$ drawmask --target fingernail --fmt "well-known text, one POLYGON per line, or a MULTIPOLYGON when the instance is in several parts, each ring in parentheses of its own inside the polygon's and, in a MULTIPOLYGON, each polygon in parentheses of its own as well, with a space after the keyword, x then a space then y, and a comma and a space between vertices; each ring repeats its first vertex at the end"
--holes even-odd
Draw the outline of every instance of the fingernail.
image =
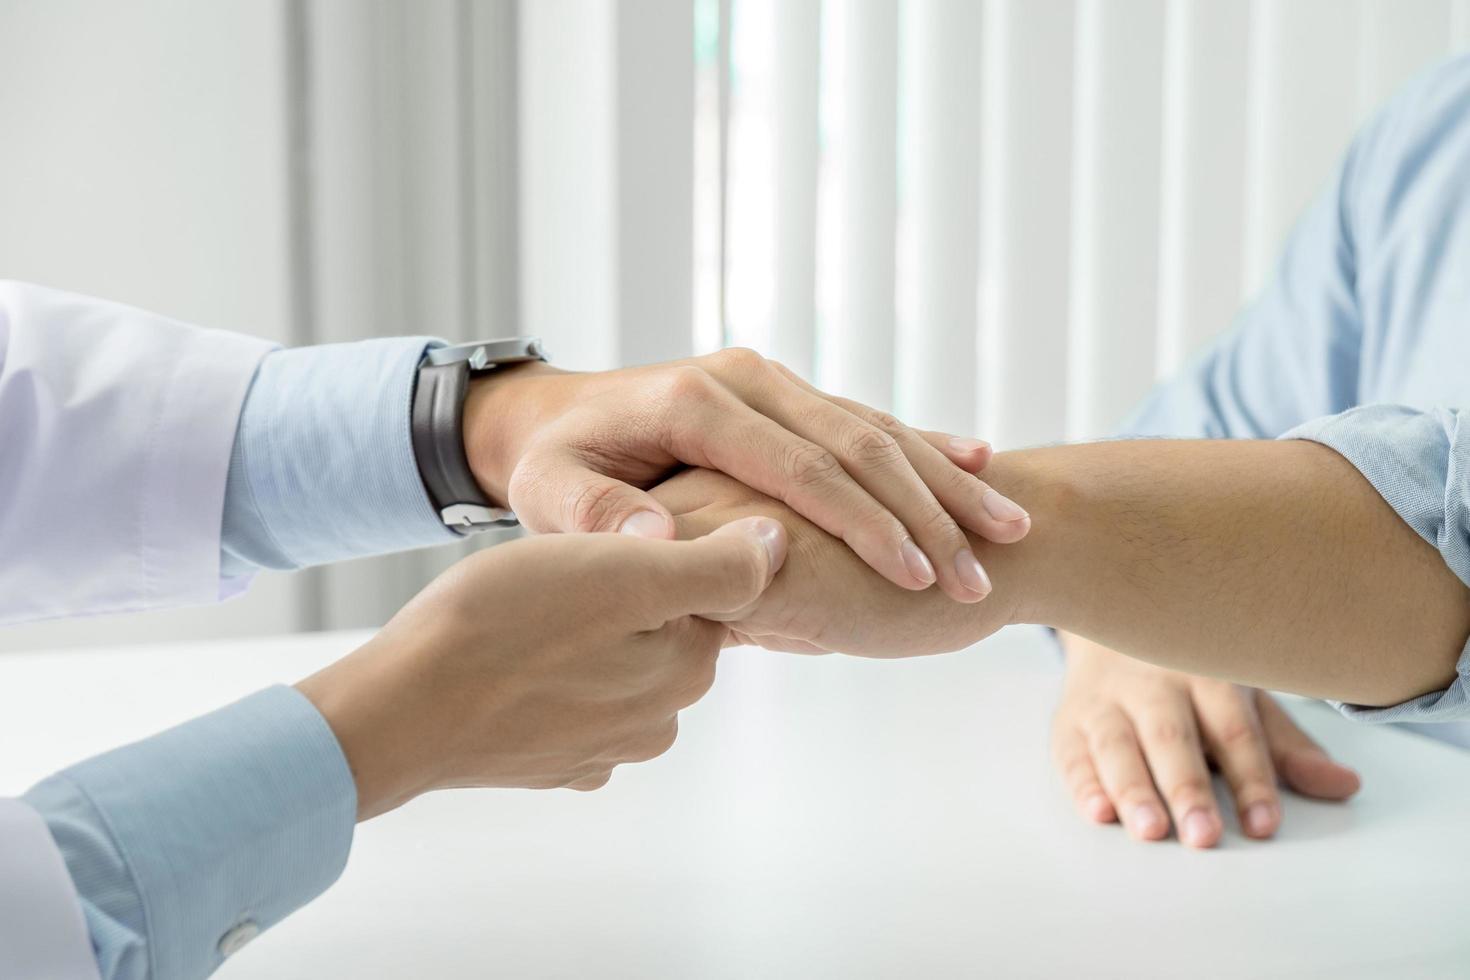
POLYGON ((957 453, 966 454, 977 452, 989 448, 990 444, 985 441, 973 438, 953 437, 949 441, 949 447, 957 453))
POLYGON ((1215 822, 1208 812, 1202 809, 1195 809, 1186 814, 1181 824, 1181 837, 1186 844, 1199 847, 1206 846, 1211 842, 1215 835, 1215 822))
POLYGON ((992 586, 987 574, 973 553, 968 549, 962 549, 956 553, 954 564, 957 576, 962 585, 982 598, 990 593, 992 586))
POLYGON ((619 528, 620 533, 650 538, 665 538, 669 536, 668 519, 663 515, 653 511, 644 510, 636 512, 627 518, 619 528))
POLYGON ((761 543, 765 549, 770 563, 768 567, 774 572, 782 566, 787 550, 787 540, 784 527, 780 522, 769 518, 760 518, 752 523, 751 532, 761 543))
POLYGON ((1165 821, 1162 813, 1156 806, 1145 804, 1134 808, 1130 815, 1129 826, 1136 836, 1150 838, 1164 830, 1165 821))
POLYGON ((1274 816, 1274 809, 1269 803, 1259 802, 1248 807, 1246 814, 1246 828, 1253 836, 1264 836, 1271 833, 1274 816))
POLYGON ((991 488, 982 496, 982 505, 990 516, 998 521, 1007 522, 1015 521, 1027 518, 1030 514, 1013 501, 991 488))
POLYGON ((925 585, 932 584, 936 579, 936 574, 930 561, 918 547, 911 538, 905 538, 901 544, 900 550, 903 561, 910 574, 925 585))

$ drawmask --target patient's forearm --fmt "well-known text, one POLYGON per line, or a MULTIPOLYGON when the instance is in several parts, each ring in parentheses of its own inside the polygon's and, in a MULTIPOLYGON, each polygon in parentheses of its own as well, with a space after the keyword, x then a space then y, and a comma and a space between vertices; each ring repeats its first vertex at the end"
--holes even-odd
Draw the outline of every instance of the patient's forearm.
POLYGON ((987 602, 1011 603, 1010 619, 1056 626, 1161 665, 1267 687, 1364 704, 1389 704, 1447 685, 1470 628, 1470 594, 1438 554, 1403 522, 1351 465, 1330 449, 1308 442, 1150 440, 1056 447, 998 455, 985 475, 988 482, 1032 511, 1034 528, 1025 542, 1003 546, 976 543, 996 588, 987 602))

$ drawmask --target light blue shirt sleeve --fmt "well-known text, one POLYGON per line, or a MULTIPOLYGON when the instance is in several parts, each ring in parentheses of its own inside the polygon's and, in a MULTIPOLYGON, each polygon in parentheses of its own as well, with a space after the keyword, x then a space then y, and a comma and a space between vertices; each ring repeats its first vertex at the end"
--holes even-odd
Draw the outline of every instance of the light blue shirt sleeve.
POLYGON ((103 980, 181 980, 206 976, 219 966, 226 954, 318 895, 339 877, 351 846, 357 801, 352 775, 332 731, 311 703, 292 687, 274 687, 142 741, 81 762, 39 783, 23 797, 45 819, 74 879, 103 980))
POLYGON ((237 591, 261 568, 288 569, 457 541, 459 537, 442 524, 430 503, 413 454, 410 423, 412 394, 418 365, 426 348, 440 342, 427 338, 391 338, 273 351, 263 359, 241 411, 227 481, 222 525, 221 572, 225 593, 237 591))

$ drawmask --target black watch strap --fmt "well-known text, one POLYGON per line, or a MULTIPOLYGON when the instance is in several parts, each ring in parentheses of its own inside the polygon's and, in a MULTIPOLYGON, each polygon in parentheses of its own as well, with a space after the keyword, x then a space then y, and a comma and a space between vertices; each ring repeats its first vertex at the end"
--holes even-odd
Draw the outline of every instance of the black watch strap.
POLYGON ((463 442, 463 411, 470 378, 470 364, 463 360, 441 365, 424 362, 419 369, 412 401, 411 420, 412 444, 419 472, 431 502, 443 522, 458 533, 466 534, 492 527, 516 524, 514 516, 504 509, 495 507, 483 494, 469 466, 463 442))

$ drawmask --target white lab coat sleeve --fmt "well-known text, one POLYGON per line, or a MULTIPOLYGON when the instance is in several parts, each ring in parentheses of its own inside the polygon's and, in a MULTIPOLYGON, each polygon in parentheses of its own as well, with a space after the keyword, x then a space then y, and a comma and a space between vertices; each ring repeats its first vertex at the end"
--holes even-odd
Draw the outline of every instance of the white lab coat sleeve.
POLYGON ((70 874, 43 818, 25 802, 13 799, 0 799, 0 916, 0 978, 44 977, 50 980, 97 980, 99 973, 93 949, 70 874))
POLYGON ((16 282, 0 282, 0 625, 26 620, 132 611, 220 599, 220 535, 225 482, 241 406, 260 361, 273 345, 258 338, 196 327, 122 305, 16 282))

